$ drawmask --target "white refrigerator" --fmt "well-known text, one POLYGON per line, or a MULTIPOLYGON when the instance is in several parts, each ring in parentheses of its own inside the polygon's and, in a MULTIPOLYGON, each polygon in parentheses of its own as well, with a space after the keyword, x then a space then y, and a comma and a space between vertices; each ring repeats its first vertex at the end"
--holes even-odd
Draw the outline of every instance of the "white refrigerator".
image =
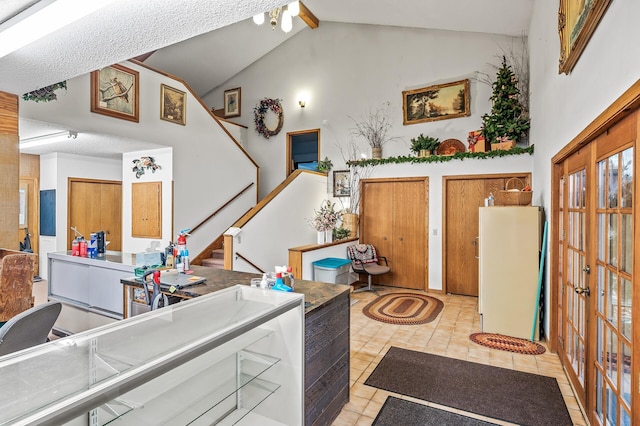
MULTIPOLYGON (((536 315, 538 295, 539 255, 541 243, 542 211, 539 207, 506 206, 502 207, 479 207, 479 311, 481 315, 482 332, 494 333, 531 340, 534 319, 536 315)), ((539 325, 535 324, 534 339, 539 340, 539 325)))

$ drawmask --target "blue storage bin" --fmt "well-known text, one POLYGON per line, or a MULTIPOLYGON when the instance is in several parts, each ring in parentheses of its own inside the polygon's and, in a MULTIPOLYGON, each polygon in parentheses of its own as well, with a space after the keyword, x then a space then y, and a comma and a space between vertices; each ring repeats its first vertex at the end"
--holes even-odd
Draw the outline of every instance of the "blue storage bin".
POLYGON ((349 275, 351 263, 349 259, 335 258, 325 258, 312 263, 314 271, 313 276, 313 280, 316 281, 337 284, 349 284, 349 275))

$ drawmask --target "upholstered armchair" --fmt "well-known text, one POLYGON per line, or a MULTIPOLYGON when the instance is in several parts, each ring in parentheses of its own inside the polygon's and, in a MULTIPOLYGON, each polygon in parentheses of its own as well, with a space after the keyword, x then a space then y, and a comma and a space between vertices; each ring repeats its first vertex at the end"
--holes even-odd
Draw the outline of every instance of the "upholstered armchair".
POLYGON ((34 302, 33 293, 34 262, 37 257, 33 254, 14 250, 0 249, 0 322, 4 323, 13 317, 33 307, 34 302))

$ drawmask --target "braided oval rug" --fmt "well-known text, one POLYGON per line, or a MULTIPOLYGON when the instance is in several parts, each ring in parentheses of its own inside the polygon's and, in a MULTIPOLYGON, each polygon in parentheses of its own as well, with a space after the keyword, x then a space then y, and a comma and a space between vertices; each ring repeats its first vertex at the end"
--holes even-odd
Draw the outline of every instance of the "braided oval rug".
POLYGON ((537 343, 527 340, 494 333, 474 333, 469 336, 471 341, 480 345, 494 349, 497 349, 522 354, 538 355, 546 352, 545 347, 537 343))
POLYGON ((403 325, 416 325, 428 323, 434 320, 442 310, 444 305, 439 299, 425 295, 421 293, 404 293, 391 293, 382 295, 363 307, 363 314, 369 318, 385 323, 403 325))

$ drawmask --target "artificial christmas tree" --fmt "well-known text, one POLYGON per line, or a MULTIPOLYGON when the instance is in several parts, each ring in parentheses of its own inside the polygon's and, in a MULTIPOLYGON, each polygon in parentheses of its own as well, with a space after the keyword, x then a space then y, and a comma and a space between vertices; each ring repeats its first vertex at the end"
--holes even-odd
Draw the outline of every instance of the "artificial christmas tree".
MULTIPOLYGON (((503 56, 502 66, 498 69, 496 81, 493 83, 492 106, 491 113, 482 116, 483 123, 482 131, 486 141, 492 145, 514 141, 508 145, 512 146, 522 137, 526 136, 530 126, 530 119, 526 114, 518 98, 519 90, 517 86, 517 79, 510 65, 507 64, 506 57, 503 56)), ((505 149, 500 147, 498 145, 498 149, 505 149)))

